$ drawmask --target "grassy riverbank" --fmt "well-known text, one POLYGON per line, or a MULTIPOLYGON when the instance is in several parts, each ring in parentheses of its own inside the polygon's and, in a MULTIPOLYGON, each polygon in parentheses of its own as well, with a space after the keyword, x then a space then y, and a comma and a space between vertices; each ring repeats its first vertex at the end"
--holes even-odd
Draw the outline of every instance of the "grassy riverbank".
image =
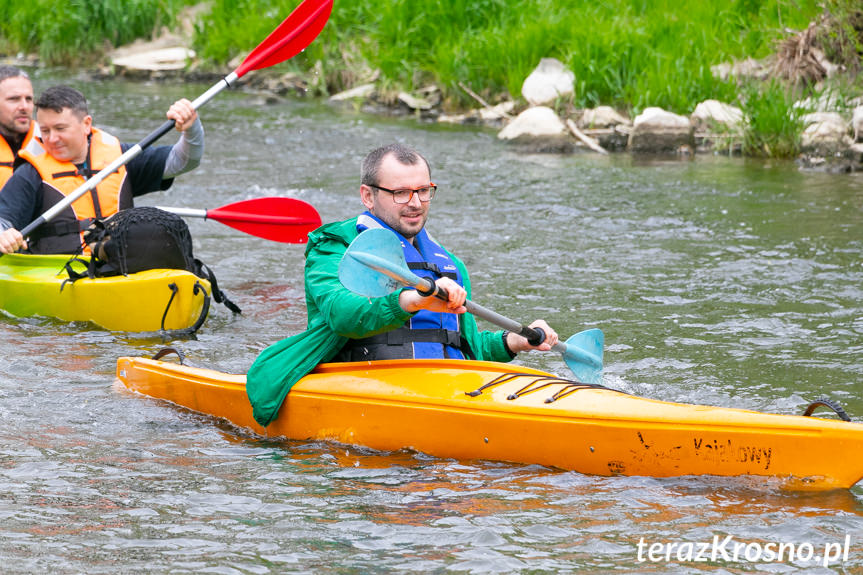
MULTIPOLYGON (((520 96, 522 82, 544 56, 557 58, 576 74, 575 96, 567 104, 579 109, 609 104, 633 116, 650 105, 687 115, 703 100, 716 99, 740 106, 748 119, 743 145, 745 154, 791 158, 799 152, 802 110, 792 107, 796 100, 816 93, 814 83, 744 82, 716 78, 710 67, 726 62, 763 58, 776 52, 778 43, 822 17, 830 22, 819 41, 831 62, 846 65, 849 80, 834 82, 834 87, 854 95, 863 94, 863 76, 855 76, 863 61, 863 25, 853 28, 851 15, 863 16, 855 0, 653 0, 612 0, 608 2, 533 0, 395 0, 383 3, 359 0, 336 3, 331 20, 320 38, 291 65, 309 68, 318 62, 318 90, 334 93, 379 74, 378 87, 411 90, 433 83, 441 88, 448 112, 475 105, 462 84, 492 103, 520 96)), ((201 21, 196 42, 199 53, 218 63, 255 45, 294 6, 295 0, 244 0, 239 11, 235 0, 214 0, 211 12, 201 21)))
POLYGON ((106 48, 122 45, 138 38, 148 37, 161 27, 174 25, 177 13, 184 5, 195 3, 187 0, 89 0, 85 2, 70 2, 66 0, 0 0, 0 53, 37 53, 44 62, 50 65, 82 66, 92 62, 99 57, 106 48))
MULTIPOLYGON (((441 87, 447 111, 476 105, 460 84, 468 87, 491 103, 519 96, 523 80, 543 57, 559 58, 576 74, 576 92, 570 104, 579 109, 609 104, 632 115, 651 105, 688 115, 700 101, 711 98, 733 103, 760 114, 761 125, 782 135, 794 132, 796 119, 782 112, 769 117, 769 110, 786 110, 792 100, 807 95, 807 86, 798 85, 794 92, 773 83, 763 90, 716 78, 710 68, 723 62, 762 58, 775 52, 779 40, 805 28, 822 14, 830 14, 835 24, 822 40, 830 60, 859 70, 863 41, 850 23, 857 12, 863 18, 855 0, 612 0, 604 2, 549 0, 392 0, 384 3, 367 0, 336 0, 332 16, 320 38, 282 68, 316 72, 313 88, 317 93, 333 93, 377 76, 379 88, 408 91, 431 83, 441 87)), ((11 19, 0 19, 0 51, 38 51, 47 62, 81 65, 80 53, 93 54, 106 43, 117 46, 173 22, 178 11, 193 0, 94 0, 84 3, 38 0, 23 4, 0 0, 0 14, 12 14, 11 19)), ((211 0, 211 9, 196 22, 195 49, 210 67, 220 67, 258 44, 297 4, 298 0, 211 0)), ((767 145, 756 137, 751 150, 771 149, 784 156, 794 150, 793 142, 767 145)), ((839 89, 861 92, 861 75, 849 74, 839 89)))
MULTIPOLYGON (((710 98, 734 101, 738 88, 733 82, 716 80, 709 67, 725 61, 764 57, 773 51, 777 40, 787 35, 785 28, 802 30, 823 11, 818 0, 657 0, 616 0, 604 3, 539 0, 395 0, 385 3, 357 0, 336 3, 329 25, 305 54, 305 64, 321 59, 330 90, 341 90, 371 70, 379 70, 384 83, 408 89, 434 82, 442 87, 449 102, 456 106, 469 104, 469 96, 457 86, 462 82, 491 101, 511 95, 518 98, 522 82, 542 57, 554 57, 564 62, 576 75, 575 106, 586 107, 607 104, 635 111, 654 105, 678 112, 690 112, 698 102, 710 98)), ((214 0, 211 13, 202 20, 197 41, 199 53, 219 63, 254 45, 297 3, 293 0, 214 0)), ((852 0, 834 0, 827 2, 847 12, 852 0)))

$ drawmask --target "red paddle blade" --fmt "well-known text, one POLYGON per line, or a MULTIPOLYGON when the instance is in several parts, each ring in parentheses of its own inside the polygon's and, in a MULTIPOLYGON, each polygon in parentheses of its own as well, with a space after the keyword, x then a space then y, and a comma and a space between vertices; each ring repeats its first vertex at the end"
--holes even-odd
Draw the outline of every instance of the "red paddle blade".
POLYGON ((207 217, 249 234, 266 239, 286 243, 304 243, 308 241, 307 234, 320 226, 322 222, 320 216, 313 206, 301 200, 282 197, 262 197, 238 202, 207 211, 207 217))
POLYGON ((333 0, 304 0, 267 38, 252 51, 235 71, 236 77, 242 77, 246 72, 272 66, 291 58, 307 47, 319 34, 328 20, 332 9, 333 0))

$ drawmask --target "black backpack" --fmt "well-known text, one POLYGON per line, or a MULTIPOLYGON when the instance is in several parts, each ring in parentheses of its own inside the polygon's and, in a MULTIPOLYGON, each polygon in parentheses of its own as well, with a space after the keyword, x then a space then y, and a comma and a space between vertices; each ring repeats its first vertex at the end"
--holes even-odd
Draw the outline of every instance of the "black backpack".
POLYGON ((181 217, 158 208, 142 206, 123 210, 103 220, 95 220, 83 234, 85 243, 91 249, 91 258, 84 274, 72 270, 72 261, 83 261, 73 257, 65 266, 71 282, 84 277, 95 278, 129 274, 151 269, 179 269, 188 271, 210 282, 213 299, 218 303, 222 303, 234 313, 242 312, 218 287, 216 277, 210 269, 193 255, 192 242, 187 224, 181 217))

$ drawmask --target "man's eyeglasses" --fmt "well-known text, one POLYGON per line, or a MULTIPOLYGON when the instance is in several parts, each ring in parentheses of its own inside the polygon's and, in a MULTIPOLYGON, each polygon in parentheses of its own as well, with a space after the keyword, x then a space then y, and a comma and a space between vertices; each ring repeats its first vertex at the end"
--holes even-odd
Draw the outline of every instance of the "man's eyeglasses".
POLYGON ((395 190, 375 185, 368 186, 392 194, 393 201, 397 204, 406 204, 410 202, 413 194, 416 194, 421 202, 427 203, 434 197, 437 187, 433 182, 428 185, 409 189, 399 189, 395 190))

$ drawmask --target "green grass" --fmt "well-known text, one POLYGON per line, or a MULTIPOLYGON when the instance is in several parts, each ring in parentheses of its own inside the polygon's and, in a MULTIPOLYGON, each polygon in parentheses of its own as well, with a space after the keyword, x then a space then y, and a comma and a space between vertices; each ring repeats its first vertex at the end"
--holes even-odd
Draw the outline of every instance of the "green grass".
MULTIPOLYGON (((416 89, 433 82, 442 89, 446 111, 477 105, 460 85, 464 84, 491 103, 520 96, 522 82, 544 56, 557 58, 575 73, 575 95, 560 106, 590 107, 609 104, 633 116, 650 105, 689 115, 697 103, 710 98, 735 103, 742 90, 735 80, 721 81, 712 76, 711 66, 748 57, 759 59, 774 52, 777 41, 791 30, 802 30, 826 10, 838 23, 826 49, 853 70, 863 69, 863 37, 850 24, 863 16, 857 0, 524 0, 335 0, 332 17, 319 38, 305 51, 275 70, 316 71, 311 87, 318 94, 337 92, 369 79, 373 71, 379 72, 378 87, 391 91, 416 89)), ((179 9, 195 0, 14 0, 0 0, 0 31, 0 52, 37 51, 48 64, 83 64, 107 47, 150 36, 161 25, 171 25, 179 9)), ((226 63, 254 48, 299 4, 299 0, 210 0, 211 9, 196 24, 194 48, 211 65, 223 70, 226 63)), ((790 110, 791 94, 780 84, 752 85, 744 90, 745 111, 750 115, 746 147, 750 154, 790 155, 797 147, 795 135, 800 120, 790 110)), ((852 93, 863 88, 862 74, 844 88, 852 93)))
MULTIPOLYGON (((320 38, 291 65, 306 69, 317 59, 323 60, 329 91, 344 90, 357 75, 350 67, 377 68, 386 84, 411 89, 432 81, 441 86, 448 102, 457 107, 473 103, 457 83, 463 82, 490 101, 520 94, 522 82, 543 56, 559 58, 576 74, 576 93, 572 103, 579 107, 606 104, 637 112, 650 105, 688 114, 703 99, 733 100, 738 90, 734 83, 715 80, 709 66, 749 56, 759 58, 771 52, 784 27, 802 29, 822 11, 818 0, 609 0, 602 2, 579 0, 391 0, 383 2, 336 0, 331 19, 320 38)), ((256 46, 297 4, 296 0, 214 0, 212 12, 198 25, 197 51, 215 62, 223 62, 256 46)))
POLYGON ((172 25, 179 9, 190 1, 178 0, 33 0, 22 2, 18 0, 0 0, 0 26, 0 51, 36 53, 49 65, 66 65, 92 61, 106 47, 121 45, 142 37, 148 37, 162 25, 172 25))
POLYGON ((742 96, 744 113, 747 119, 744 132, 743 153, 750 156, 777 157, 795 157, 800 150, 800 135, 803 127, 801 118, 808 111, 793 107, 795 99, 790 91, 784 86, 774 81, 761 86, 751 85, 744 90, 742 96))

